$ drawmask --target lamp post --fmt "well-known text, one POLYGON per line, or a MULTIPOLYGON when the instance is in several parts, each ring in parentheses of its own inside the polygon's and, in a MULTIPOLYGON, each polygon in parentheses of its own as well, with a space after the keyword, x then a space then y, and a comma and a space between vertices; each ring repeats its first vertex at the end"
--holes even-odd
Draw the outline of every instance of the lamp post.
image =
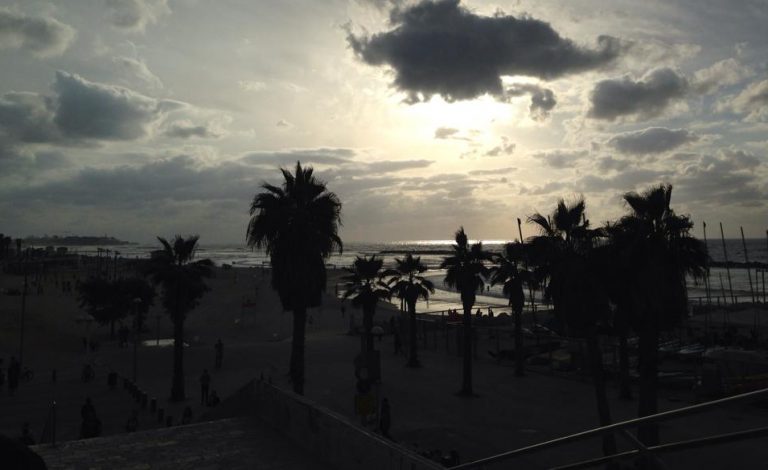
POLYGON ((135 328, 134 341, 133 368, 133 382, 136 383, 137 379, 137 349, 141 327, 140 323, 139 310, 139 306, 142 302, 142 298, 137 297, 133 299, 134 313, 134 324, 135 328))

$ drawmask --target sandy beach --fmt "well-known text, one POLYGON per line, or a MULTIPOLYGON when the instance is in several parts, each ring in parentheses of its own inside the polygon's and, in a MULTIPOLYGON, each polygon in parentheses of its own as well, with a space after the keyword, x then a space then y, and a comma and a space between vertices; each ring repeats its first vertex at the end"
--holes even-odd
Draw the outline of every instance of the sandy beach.
MULTIPOLYGON (((419 450, 458 450, 463 462, 589 428, 597 424, 593 390, 587 376, 554 374, 546 367, 530 366, 526 378, 514 378, 511 361, 498 363, 484 352, 494 341, 483 336, 475 364, 475 385, 479 398, 463 399, 454 396, 460 385, 462 359, 445 347, 450 342, 442 337, 429 338, 420 353, 424 367, 415 370, 404 367, 405 357, 394 355, 391 335, 375 343, 382 353, 383 380, 378 393, 392 403, 392 437, 400 443, 419 450)), ((186 326, 185 364, 187 401, 180 403, 169 403, 172 349, 147 345, 138 348, 138 383, 177 423, 185 406, 193 408, 193 421, 237 415, 237 403, 227 403, 227 398, 250 380, 263 375, 285 389, 290 389, 287 372, 290 349, 290 314, 282 312, 277 296, 269 286, 269 271, 256 268, 217 269, 201 305, 189 314, 186 326), (200 406, 198 378, 205 368, 212 372, 212 386, 226 402, 217 410, 200 406), (220 337, 224 343, 224 367, 214 371, 214 342, 220 337)), ((0 432, 16 437, 27 421, 36 440, 42 435, 53 399, 57 401, 57 440, 78 439, 80 421, 79 410, 86 397, 92 398, 106 435, 121 433, 133 409, 139 409, 139 429, 161 427, 154 414, 140 409, 124 389, 108 390, 106 376, 110 369, 130 378, 133 361, 132 348, 119 348, 116 340, 109 340, 109 327, 92 325, 91 335, 101 346, 91 357, 82 351, 82 337, 87 334, 85 326, 74 321, 81 313, 74 294, 63 294, 49 275, 41 295, 27 296, 24 363, 35 372, 31 381, 21 383, 17 396, 8 397, 7 387, 0 391, 0 432), (96 364, 96 381, 85 384, 80 381, 80 370, 86 359, 96 364), (51 381, 52 369, 57 369, 57 383, 51 381)), ((353 359, 361 347, 359 337, 347 335, 350 313, 360 325, 360 312, 347 305, 344 318, 334 288, 340 272, 331 270, 323 307, 309 310, 306 355, 306 396, 355 421, 353 359)), ((767 409, 739 404, 666 424, 662 428, 662 440, 674 440, 760 426, 768 417, 767 409)), ((727 456, 737 452, 749 463, 765 458, 767 453, 751 440, 733 444, 665 456, 665 462, 676 468, 725 468, 733 463, 727 456)), ((18 356, 20 296, 1 295, 0 300, 0 357, 18 356)), ((524 458, 525 468, 540 468, 601 453, 598 441, 588 441, 524 458)), ((171 337, 171 323, 158 304, 151 309, 143 338, 149 341, 171 337)), ((672 409, 694 403, 697 398, 690 391, 663 389, 660 394, 661 409, 672 409)), ((610 384, 609 393, 614 420, 635 417, 637 403, 618 400, 615 382, 610 384)), ((21 288, 22 277, 2 274, 1 288, 21 288)), ((380 305, 375 321, 385 322, 398 311, 392 306, 380 305)))

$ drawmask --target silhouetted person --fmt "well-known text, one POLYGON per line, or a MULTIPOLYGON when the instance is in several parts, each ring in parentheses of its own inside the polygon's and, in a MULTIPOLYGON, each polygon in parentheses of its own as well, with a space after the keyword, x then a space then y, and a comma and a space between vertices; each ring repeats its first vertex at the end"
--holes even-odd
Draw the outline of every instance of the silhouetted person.
POLYGON ((138 410, 133 410, 131 416, 128 420, 125 425, 125 428, 126 432, 134 432, 137 430, 138 426, 138 410))
POLYGON ((181 422, 182 425, 190 424, 192 420, 192 410, 190 406, 186 406, 183 411, 181 422))
POLYGON ((98 418, 94 407, 90 398, 86 398, 86 403, 81 408, 81 416, 82 420, 81 427, 81 437, 82 439, 97 437, 101 434, 101 422, 98 418))
POLYGON ((223 344, 220 338, 219 338, 217 342, 215 344, 215 368, 219 370, 222 366, 223 358, 223 344))
POLYGON ((207 406, 212 407, 214 407, 220 403, 220 399, 217 394, 216 390, 212 390, 209 398, 207 402, 207 406))
POLYGON ((380 427, 382 435, 387 438, 390 438, 389 431, 391 423, 390 405, 387 398, 384 398, 382 402, 380 414, 380 427))
POLYGON ((209 393, 209 389, 211 378, 206 368, 199 379, 201 387, 201 405, 205 405, 208 401, 209 393))
POLYGON ((114 390, 116 388, 117 384, 117 373, 113 370, 111 370, 108 375, 108 385, 110 390, 114 390))
POLYGON ((24 422, 22 429, 22 434, 20 438, 21 443, 27 446, 34 445, 35 441, 30 432, 29 427, 29 422, 24 422))
POLYGON ((12 356, 9 363, 8 372, 8 377, 9 395, 14 395, 19 383, 20 373, 20 365, 16 358, 12 356))

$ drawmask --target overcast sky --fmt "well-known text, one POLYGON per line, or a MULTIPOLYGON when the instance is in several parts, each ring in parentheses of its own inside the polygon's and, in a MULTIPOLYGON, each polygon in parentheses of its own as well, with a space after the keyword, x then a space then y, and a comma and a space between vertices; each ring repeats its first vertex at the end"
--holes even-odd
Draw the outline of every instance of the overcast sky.
POLYGON ((739 224, 750 237, 762 237, 768 227, 768 8, 764 0, 618 0, 393 2, 385 0, 217 0, 71 0, 60 2, 2 0, 0 12, 0 230, 18 237, 30 234, 108 234, 134 241, 150 241, 156 235, 200 233, 202 243, 243 242, 250 201, 262 182, 280 183, 278 167, 309 163, 342 200, 344 241, 448 239, 461 224, 473 239, 514 239, 517 233, 516 218, 551 210, 559 198, 586 197, 588 218, 598 224, 624 213, 620 194, 665 182, 674 184, 673 208, 713 227, 722 220, 728 236, 737 237, 739 224))

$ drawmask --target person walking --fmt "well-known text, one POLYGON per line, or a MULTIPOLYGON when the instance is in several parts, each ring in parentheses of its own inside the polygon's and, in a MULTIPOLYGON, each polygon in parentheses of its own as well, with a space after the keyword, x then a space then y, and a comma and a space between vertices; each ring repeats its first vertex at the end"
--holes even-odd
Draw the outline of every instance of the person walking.
POLYGON ((215 366, 216 370, 221 369, 223 360, 223 343, 220 337, 215 344, 215 366))
POLYGON ((209 394, 209 390, 211 379, 207 369, 205 369, 202 374, 199 380, 201 387, 201 405, 206 405, 208 401, 209 394))

